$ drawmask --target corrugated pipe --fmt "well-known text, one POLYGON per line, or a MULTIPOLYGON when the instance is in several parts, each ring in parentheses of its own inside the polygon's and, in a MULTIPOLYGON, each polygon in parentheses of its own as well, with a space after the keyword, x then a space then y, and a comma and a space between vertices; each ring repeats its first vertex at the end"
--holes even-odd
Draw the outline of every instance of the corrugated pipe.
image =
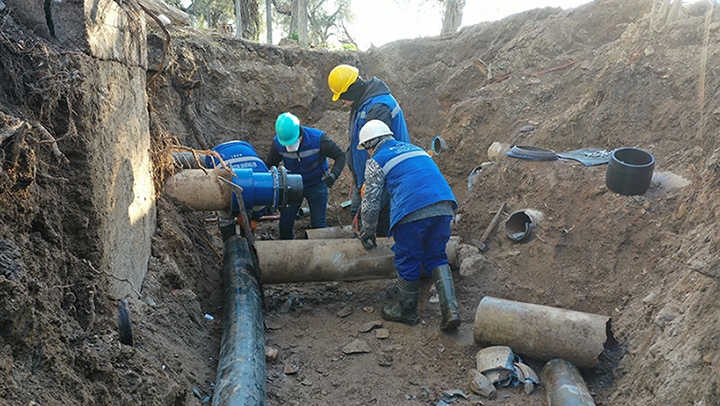
POLYGON ((223 280, 224 288, 223 311, 223 328, 220 355, 212 406, 261 406, 266 404, 266 375, 265 348, 261 300, 256 267, 252 259, 246 238, 234 235, 225 242, 223 257, 223 280))

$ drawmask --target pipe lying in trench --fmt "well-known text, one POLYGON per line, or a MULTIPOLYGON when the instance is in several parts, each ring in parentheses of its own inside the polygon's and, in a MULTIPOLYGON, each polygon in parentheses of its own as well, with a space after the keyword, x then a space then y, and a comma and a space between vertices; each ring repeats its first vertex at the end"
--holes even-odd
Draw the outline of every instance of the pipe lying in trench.
POLYGON ((256 276, 256 267, 252 259, 246 238, 235 236, 226 240, 223 255, 223 278, 224 288, 223 311, 223 326, 220 355, 212 406, 250 406, 265 405, 266 389, 266 371, 263 320, 260 291, 256 276))
POLYGON ((544 388, 544 396, 547 404, 554 406, 595 406, 595 403, 578 368, 567 360, 556 358, 546 363, 541 372, 541 378, 544 388))
POLYGON ((486 296, 480 302, 477 308, 473 333, 475 341, 483 346, 496 345, 505 345, 513 349, 516 353, 543 361, 555 358, 563 358, 582 368, 593 368, 599 363, 598 358, 605 349, 611 350, 617 348, 618 344, 611 332, 611 317, 501 299, 486 296))
POLYGON ((355 233, 352 225, 347 225, 348 226, 325 227, 327 228, 307 229, 306 234, 307 239, 346 239, 355 237, 355 233))
MULTIPOLYGON (((397 272, 394 265, 394 254, 391 249, 393 241, 385 238, 379 238, 375 249, 366 250, 358 239, 258 241, 255 242, 260 268, 262 272, 262 283, 267 284, 311 282, 346 281, 355 281, 377 279, 390 279, 395 277, 397 272)), ((459 238, 452 236, 446 247, 449 264, 456 261, 459 242, 459 238)))

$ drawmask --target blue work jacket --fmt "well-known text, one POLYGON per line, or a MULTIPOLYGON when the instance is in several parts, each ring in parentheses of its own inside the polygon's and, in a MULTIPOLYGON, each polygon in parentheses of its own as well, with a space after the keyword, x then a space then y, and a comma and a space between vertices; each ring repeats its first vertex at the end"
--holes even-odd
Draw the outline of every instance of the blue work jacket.
POLYGON ((359 141, 359 132, 366 123, 368 113, 372 106, 379 103, 387 105, 390 109, 392 119, 390 128, 393 133, 395 140, 409 143, 409 135, 403 113, 399 105, 392 95, 388 94, 383 94, 367 98, 358 109, 350 141, 351 143, 350 149, 352 154, 353 169, 356 176, 358 185, 362 185, 364 182, 365 164, 369 156, 366 150, 358 150, 357 148, 359 141))
POLYGON ((275 148, 283 158, 284 164, 289 173, 298 174, 302 176, 304 187, 312 186, 321 182, 322 178, 327 171, 329 166, 326 157, 320 153, 321 143, 322 131, 308 127, 301 127, 303 138, 297 152, 289 152, 286 147, 280 144, 277 135, 274 139, 275 148))
POLYGON ((442 201, 453 201, 453 209, 457 208, 457 202, 447 182, 430 156, 423 149, 408 143, 391 140, 383 144, 372 157, 381 167, 385 176, 385 187, 390 195, 390 230, 406 216, 415 211, 442 201))

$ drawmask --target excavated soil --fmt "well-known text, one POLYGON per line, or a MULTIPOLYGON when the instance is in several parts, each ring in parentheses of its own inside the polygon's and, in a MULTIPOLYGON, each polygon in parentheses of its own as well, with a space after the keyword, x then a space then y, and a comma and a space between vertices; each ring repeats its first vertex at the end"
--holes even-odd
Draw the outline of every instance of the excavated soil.
MULTIPOLYGON (((364 75, 383 78, 403 106, 413 142, 425 147, 439 134, 450 148, 435 158, 461 203, 452 232, 463 239, 459 257, 470 262, 453 272, 463 323, 456 333, 439 331, 439 305, 430 301, 431 280, 423 279, 419 306, 421 323, 413 327, 382 321, 390 337, 378 338, 377 329, 363 333, 365 324, 381 320, 380 308, 394 299, 393 281, 341 282, 265 286, 266 345, 279 353, 267 366, 267 405, 437 405, 443 393, 458 388, 469 396, 455 400, 458 405, 543 405, 541 389, 527 396, 521 388, 501 388, 494 399, 481 399, 470 391, 467 377, 480 347, 472 338, 475 310, 484 295, 610 316, 620 348, 605 355, 599 368, 582 371, 597 405, 720 405, 720 339, 719 178, 720 20, 717 9, 685 8, 675 21, 664 21, 647 1, 601 0, 571 10, 539 9, 467 28, 448 36, 400 41, 362 53, 333 53, 266 46, 184 29, 174 29, 165 68, 150 90, 151 130, 158 150, 174 144, 203 149, 234 138, 250 141, 263 156, 268 151, 277 114, 290 109, 306 124, 324 130, 345 147, 348 110, 330 102, 326 74, 338 63, 355 63, 364 75), (574 160, 539 161, 501 156, 491 159, 486 152, 493 142, 550 148, 558 152, 587 148, 637 147, 652 153, 657 163, 649 190, 641 196, 620 196, 604 186, 607 165, 585 166, 574 160), (469 244, 480 236, 503 202, 506 216, 520 209, 543 213, 529 239, 519 244, 506 237, 501 223, 488 237, 489 250, 479 257, 469 244), (368 352, 347 355, 342 348, 356 340, 366 343, 368 352), (482 163, 482 169, 468 192, 468 175, 482 163)), ((90 186, 70 181, 82 166, 58 164, 47 144, 1 138, 3 168, 0 177, 0 405, 192 405, 208 403, 213 391, 221 330, 221 241, 211 213, 182 213, 160 195, 157 204, 157 226, 146 280, 130 300, 135 346, 120 345, 116 303, 105 291, 109 273, 92 265, 94 258, 75 237, 92 238, 93 217, 82 204, 90 186)), ((79 96, 66 81, 57 94, 32 91, 47 85, 48 71, 92 73, 91 58, 64 54, 49 46, 43 53, 23 52, 3 55, 0 130, 14 126, 13 117, 38 118, 54 125, 54 134, 69 134, 57 143, 72 163, 81 162, 82 130, 73 135, 67 116, 79 96), (40 70, 38 60, 51 66, 40 70)), ((3 52, 22 44, 42 44, 6 11, 0 11, 3 52)), ((328 215, 329 226, 349 223, 349 214, 336 206, 348 198, 350 182, 343 176, 333 189, 328 215)), ((148 38, 151 77, 158 69, 164 36, 152 32, 148 38)), ((261 239, 276 238, 276 223, 262 222, 258 234, 261 239)), ((539 373, 542 361, 525 359, 539 373)), ((300 235, 308 220, 298 220, 296 234, 300 235)))

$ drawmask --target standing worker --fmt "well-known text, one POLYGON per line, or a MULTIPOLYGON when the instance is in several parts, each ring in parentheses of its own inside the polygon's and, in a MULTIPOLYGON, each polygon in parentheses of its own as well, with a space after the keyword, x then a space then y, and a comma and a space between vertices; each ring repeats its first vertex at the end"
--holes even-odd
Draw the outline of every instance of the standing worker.
POLYGON ((367 122, 360 132, 358 149, 368 150, 370 157, 366 164, 364 195, 362 199, 362 222, 363 230, 360 238, 364 248, 371 249, 376 246, 375 234, 383 189, 389 191, 391 202, 390 230, 395 240, 392 250, 395 254, 395 266, 398 272, 398 304, 394 306, 385 306, 382 311, 384 319, 414 325, 418 318, 419 279, 423 268, 432 275, 438 294, 442 313, 441 330, 456 329, 461 324, 451 271, 446 254, 446 245, 450 236, 450 224, 457 202, 448 184, 434 162, 424 150, 411 144, 394 140, 392 131, 381 120, 372 120, 367 122))
MULTIPOLYGON (((365 166, 369 154, 364 150, 357 148, 359 134, 366 122, 375 119, 379 120, 386 124, 392 131, 396 140, 409 143, 409 135, 402 110, 385 83, 381 80, 374 77, 366 81, 361 78, 356 67, 348 65, 338 65, 330 73, 328 79, 329 88, 333 93, 333 101, 340 100, 351 107, 349 126, 349 146, 347 152, 348 165, 353 175, 353 194, 351 208, 351 215, 354 219, 360 207, 360 190, 365 180, 365 166)), ((390 206, 387 196, 385 196, 378 222, 378 236, 387 236, 390 228, 390 206)))
MULTIPOLYGON (((240 169, 245 168, 250 169, 254 172, 268 173, 268 168, 259 156, 254 148, 248 142, 242 141, 231 141, 218 145, 211 150, 217 153, 227 166, 233 169, 240 169)), ((236 235, 236 217, 232 212, 218 211, 219 224, 222 237, 224 242, 230 237, 236 235)), ((257 222, 262 216, 264 209, 250 213, 250 228, 253 233, 256 233, 257 222)), ((222 167, 220 160, 211 155, 206 155, 205 160, 205 166, 209 168, 222 167)))
MULTIPOLYGON (((311 228, 325 228, 328 196, 328 190, 339 176, 345 164, 346 158, 343 151, 325 132, 309 127, 301 127, 298 117, 287 112, 279 115, 276 121, 276 135, 265 162, 266 166, 277 166, 282 160, 289 173, 302 175, 303 185, 303 196, 307 200, 310 210, 311 228), (332 170, 328 172, 328 157, 334 160, 332 170)), ((279 223, 280 239, 294 239, 293 229, 295 218, 301 205, 293 205, 281 213, 279 223)))

